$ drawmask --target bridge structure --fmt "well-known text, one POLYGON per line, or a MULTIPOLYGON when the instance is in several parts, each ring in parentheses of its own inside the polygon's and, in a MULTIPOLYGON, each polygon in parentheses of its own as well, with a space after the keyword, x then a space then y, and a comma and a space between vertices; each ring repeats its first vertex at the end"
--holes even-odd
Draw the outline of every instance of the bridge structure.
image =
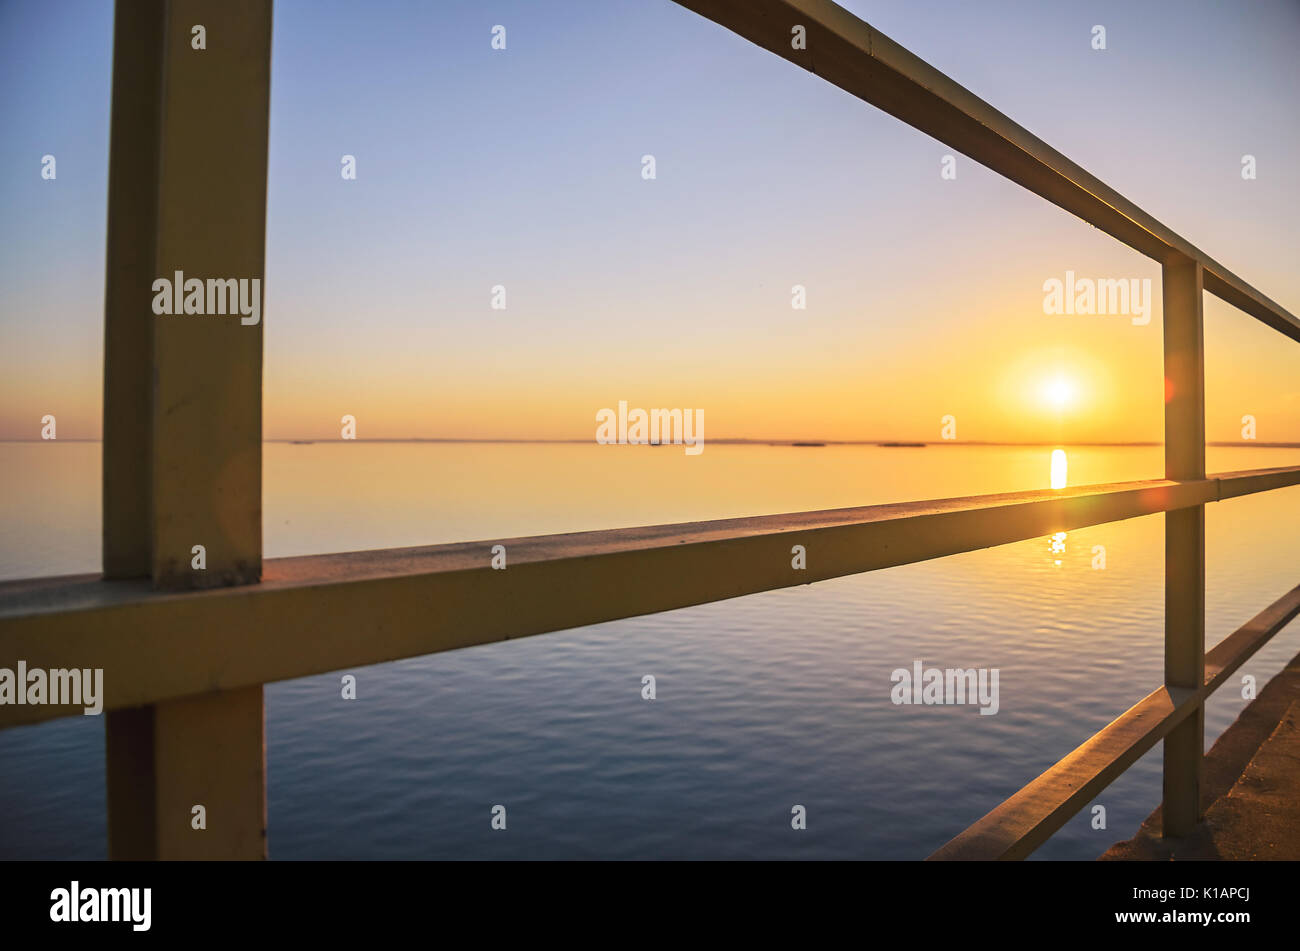
MULTIPOLYGON (((264 560, 261 552, 263 322, 156 317, 151 307, 155 277, 179 272, 263 279, 272 0, 118 0, 114 33, 105 316, 102 573, 0 582, 0 664, 104 670, 109 857, 116 859, 256 859, 268 855, 263 684, 739 597, 1160 512, 1165 520, 1165 682, 931 856, 935 859, 1023 859, 1156 743, 1163 741, 1162 836, 1183 837, 1195 831, 1204 807, 1204 702, 1252 655, 1300 613, 1299 585, 1206 652, 1204 506, 1223 500, 1300 484, 1300 467, 1206 474, 1203 296, 1209 292, 1296 342, 1300 320, 1244 280, 956 82, 830 0, 677 0, 681 5, 907 123, 1089 223, 1162 265, 1165 398, 1164 479, 604 531, 264 560), (202 22, 210 39, 202 56, 191 55, 191 25, 202 22), (205 804, 209 828, 195 835, 189 820, 193 803, 205 804), (210 129, 221 128, 240 148, 211 150, 210 129), (509 570, 491 569, 492 545, 509 550, 509 570), (206 569, 190 569, 194 545, 206 547, 206 569), (793 545, 805 546, 806 570, 791 567, 793 545)), ((0 729, 81 713, 80 708, 0 704, 0 729)))

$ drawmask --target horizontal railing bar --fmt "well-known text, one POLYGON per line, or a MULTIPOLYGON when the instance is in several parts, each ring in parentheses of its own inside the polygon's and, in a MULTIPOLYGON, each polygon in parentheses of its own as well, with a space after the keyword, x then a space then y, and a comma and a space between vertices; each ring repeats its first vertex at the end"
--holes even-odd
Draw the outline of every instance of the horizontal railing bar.
POLYGON ((1144 698, 1057 763, 931 855, 932 860, 1013 860, 1027 857, 1200 705, 1260 648, 1300 614, 1300 586, 1295 587, 1207 653, 1204 685, 1197 690, 1161 687, 1144 698))
MULTIPOLYGON (((1300 483, 1300 466, 1217 475, 1193 481, 1154 480, 615 530, 266 560, 261 584, 183 593, 155 592, 143 581, 107 581, 88 575, 0 583, 0 666, 103 668, 106 709, 126 708, 213 690, 238 688, 653 613, 932 559, 1089 526, 1217 501, 1223 493, 1242 494, 1300 483), (491 569, 491 546, 506 546, 506 570, 491 569), (792 567, 795 544, 806 549, 806 569, 792 567)), ((68 707, 0 705, 0 728, 72 714, 68 707)))
POLYGON ((1217 480, 1219 485, 1217 500, 1224 500, 1297 485, 1296 473, 1300 466, 1248 470, 1242 470, 1230 473, 1211 475, 1206 478, 1217 480))
POLYGON ((831 0, 675 0, 682 5, 820 77, 970 157, 1162 264, 1179 255, 1201 262, 1205 270, 1204 289, 1295 340, 1300 340, 1300 320, 1143 210, 971 92, 831 0), (806 27, 806 49, 793 49, 791 29, 797 24, 806 27))

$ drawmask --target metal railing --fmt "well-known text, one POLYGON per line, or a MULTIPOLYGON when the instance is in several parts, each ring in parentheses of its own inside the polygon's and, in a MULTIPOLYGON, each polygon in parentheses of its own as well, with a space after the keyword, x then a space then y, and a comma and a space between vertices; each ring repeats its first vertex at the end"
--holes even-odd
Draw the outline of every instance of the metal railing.
MULTIPOLYGON (((115 31, 105 358, 104 573, 0 583, 0 663, 23 658, 31 668, 103 667, 111 858, 262 857, 266 855, 264 683, 701 604, 954 554, 1153 513, 1166 512, 1165 684, 934 854, 936 859, 1025 857, 1155 743, 1164 740, 1164 834, 1185 835, 1201 817, 1204 699, 1300 611, 1299 586, 1210 651, 1205 652, 1205 504, 1300 483, 1300 466, 1209 475, 1205 471, 1202 292, 1207 290, 1297 341, 1300 321, 1018 125, 838 6, 825 0, 678 0, 684 5, 934 136, 1160 262, 1164 271, 1165 479, 629 529, 269 560, 260 558, 261 326, 156 319, 149 311, 149 280, 182 265, 195 272, 262 274, 270 33, 270 0, 242 0, 203 10, 210 32, 218 22, 225 45, 201 58, 183 56, 196 0, 136 0, 118 5, 115 31), (207 162, 187 115, 211 116, 214 109, 261 142, 237 162, 207 162), (202 837, 191 833, 189 804, 202 802, 217 820, 202 837), (192 543, 207 539, 207 571, 185 571, 192 543), (509 571, 490 567, 494 544, 508 546, 509 571), (808 553, 805 571, 790 566, 794 543, 808 553), (804 27, 805 48, 790 44, 793 27, 804 27), (184 225, 194 217, 206 221, 203 235, 184 225)), ((2 705, 0 729, 71 714, 67 707, 2 705)))

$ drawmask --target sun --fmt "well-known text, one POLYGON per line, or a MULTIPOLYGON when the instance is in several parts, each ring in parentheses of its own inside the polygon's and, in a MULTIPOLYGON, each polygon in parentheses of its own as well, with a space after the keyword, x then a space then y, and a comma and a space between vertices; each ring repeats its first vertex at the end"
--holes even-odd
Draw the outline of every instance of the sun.
POLYGON ((1075 395, 1075 387, 1072 381, 1062 376, 1057 376, 1046 381, 1043 386, 1042 395, 1045 402, 1050 406, 1056 409, 1063 409, 1073 402, 1075 395))

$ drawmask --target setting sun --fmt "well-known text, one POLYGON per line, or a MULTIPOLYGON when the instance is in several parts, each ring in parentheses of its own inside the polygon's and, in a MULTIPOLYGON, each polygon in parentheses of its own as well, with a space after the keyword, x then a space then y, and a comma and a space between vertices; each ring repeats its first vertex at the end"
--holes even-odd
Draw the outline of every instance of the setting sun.
POLYGON ((1064 377, 1058 376, 1047 381, 1043 388, 1043 396, 1046 402, 1054 408, 1063 409, 1073 401, 1075 394, 1075 387, 1072 381, 1064 377))

